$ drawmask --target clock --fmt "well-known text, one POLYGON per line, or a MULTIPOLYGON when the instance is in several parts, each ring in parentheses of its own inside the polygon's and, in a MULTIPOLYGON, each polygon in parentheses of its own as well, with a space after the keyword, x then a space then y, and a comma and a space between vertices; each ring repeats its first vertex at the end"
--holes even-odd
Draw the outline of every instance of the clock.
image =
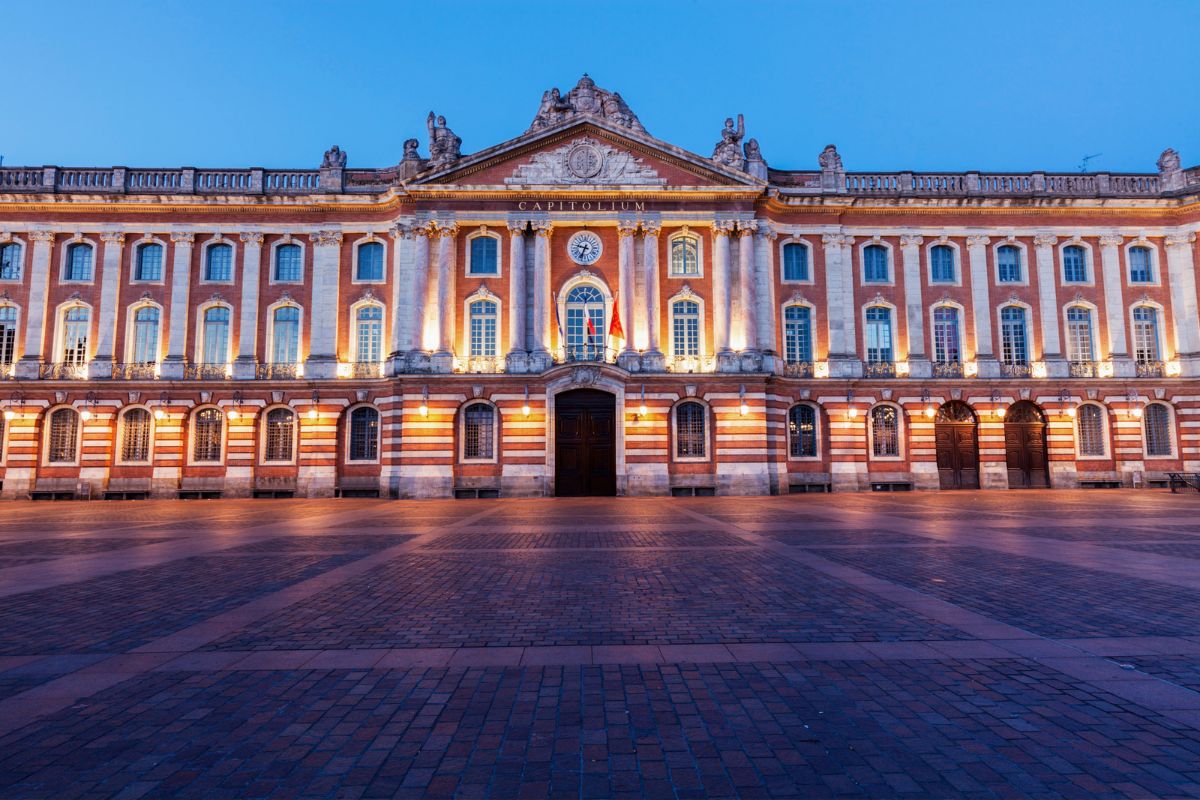
POLYGON ((596 234, 589 231, 580 231, 572 236, 568 241, 567 246, 568 252, 573 261, 578 264, 586 266, 594 264, 599 258, 602 252, 602 241, 596 234))

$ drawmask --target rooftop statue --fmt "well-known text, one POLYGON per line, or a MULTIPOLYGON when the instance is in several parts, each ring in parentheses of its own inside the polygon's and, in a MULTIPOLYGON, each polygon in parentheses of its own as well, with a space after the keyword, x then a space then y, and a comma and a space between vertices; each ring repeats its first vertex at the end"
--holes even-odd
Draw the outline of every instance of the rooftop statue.
POLYGON ((338 168, 345 168, 347 161, 347 154, 341 150, 339 146, 335 145, 325 152, 321 165, 321 169, 338 168))
POLYGON ((842 159, 836 149, 835 145, 829 143, 818 156, 819 167, 823 171, 842 171, 843 167, 842 159))
POLYGON ((586 114, 600 117, 614 124, 645 134, 645 129, 619 94, 602 89, 585 73, 576 86, 564 96, 557 87, 544 92, 538 111, 527 132, 550 127, 577 115, 586 114))
POLYGON ((743 157, 741 142, 745 135, 744 117, 741 113, 737 117, 737 125, 735 130, 733 118, 727 118, 721 134, 721 141, 716 144, 711 158, 718 163, 737 169, 741 169, 743 165, 743 157))
POLYGON ((446 126, 446 120, 444 116, 436 116, 432 110, 428 115, 427 122, 429 140, 430 162, 432 166, 439 166, 451 163, 461 158, 461 138, 457 136, 446 126))

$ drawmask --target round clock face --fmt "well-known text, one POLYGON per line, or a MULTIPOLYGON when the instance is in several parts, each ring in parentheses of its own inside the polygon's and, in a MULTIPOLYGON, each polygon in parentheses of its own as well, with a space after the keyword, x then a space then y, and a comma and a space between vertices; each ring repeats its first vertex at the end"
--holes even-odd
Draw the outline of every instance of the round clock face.
POLYGON ((573 261, 581 265, 590 265, 595 263, 601 255, 602 249, 602 242, 596 234, 589 231, 582 231, 573 235, 568 242, 568 252, 573 261))

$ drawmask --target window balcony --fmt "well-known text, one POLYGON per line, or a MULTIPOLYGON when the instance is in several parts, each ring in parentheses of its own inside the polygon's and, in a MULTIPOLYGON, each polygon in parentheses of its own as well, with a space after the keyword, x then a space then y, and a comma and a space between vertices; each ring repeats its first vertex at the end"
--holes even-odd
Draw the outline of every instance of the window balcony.
POLYGON ((339 378, 358 379, 378 378, 383 376, 383 363, 376 361, 363 361, 357 362, 342 363, 338 365, 337 374, 339 378))
POLYGON ((674 373, 706 373, 715 371, 715 358, 710 355, 677 355, 666 359, 665 364, 667 371, 674 373))
POLYGON ((227 380, 230 376, 229 365, 225 363, 189 363, 184 366, 184 380, 227 380))
POLYGON ((932 377, 937 378, 950 379, 961 378, 965 377, 964 364, 959 361, 936 362, 931 363, 932 371, 932 377))
POLYGON ((814 363, 809 361, 784 362, 782 373, 785 377, 806 378, 810 378, 814 376, 814 363))
POLYGON ((10 361, 6 361, 4 362, 0 362, 0 380, 11 380, 15 379, 15 363, 10 361))
POLYGON ((1097 362, 1089 360, 1081 360, 1077 361, 1068 361, 1069 376, 1073 378, 1092 378, 1097 377, 1098 371, 1098 367, 1097 362))
POLYGON ((889 361, 869 361, 864 363, 863 367, 864 371, 864 377, 871 378, 891 378, 896 377, 897 371, 895 362, 889 361))
POLYGON ((1140 360, 1136 362, 1136 377, 1164 377, 1165 373, 1165 365, 1163 361, 1140 360))
POLYGON ((156 380, 159 375, 158 363, 150 362, 148 363, 117 363, 113 365, 112 378, 116 380, 156 380))
POLYGON ((1032 365, 1029 363, 1006 363, 1002 362, 1000 365, 1000 376, 1010 378, 1029 378, 1032 374, 1032 365))
POLYGON ((39 368, 39 378, 50 380, 88 380, 88 365, 84 363, 70 363, 58 362, 56 363, 42 363, 39 368))
POLYGON ((580 345, 576 346, 567 346, 562 349, 560 357, 555 359, 556 363, 594 362, 599 363, 614 363, 616 355, 616 350, 600 345, 580 345))
POLYGON ((303 365, 299 363, 271 363, 267 364, 258 364, 256 368, 256 378, 262 380, 295 379, 301 378, 303 373, 303 365))
POLYGON ((497 374, 505 371, 505 359, 497 356, 473 356, 458 360, 456 364, 456 371, 461 373, 480 374, 497 374))

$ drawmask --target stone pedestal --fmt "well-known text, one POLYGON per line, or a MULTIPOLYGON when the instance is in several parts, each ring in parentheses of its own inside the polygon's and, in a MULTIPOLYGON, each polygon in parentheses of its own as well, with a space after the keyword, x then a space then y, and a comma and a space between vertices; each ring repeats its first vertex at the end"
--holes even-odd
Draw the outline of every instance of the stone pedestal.
POLYGON ((529 353, 522 351, 513 351, 508 354, 506 358, 506 372, 510 374, 523 374, 529 372, 529 353))
POLYGON ((616 362, 618 367, 630 372, 639 372, 641 369, 641 358, 640 354, 634 351, 624 351, 617 356, 616 362))
POLYGON ((716 371, 724 373, 735 373, 740 371, 740 360, 737 353, 727 350, 717 354, 716 359, 716 371))
POLYGON ((112 376, 114 361, 110 358, 102 358, 98 357, 93 359, 88 366, 88 376, 89 380, 111 380, 112 376))
POLYGON ((657 350, 647 350, 641 354, 642 372, 664 372, 666 368, 664 354, 657 350))
POLYGON ((927 379, 932 377, 932 364, 927 358, 911 358, 908 360, 909 372, 909 376, 913 378, 927 379))
POLYGON ((164 380, 183 380, 185 371, 185 364, 182 359, 168 357, 160 364, 160 378, 164 380))
POLYGON ((452 353, 446 352, 436 352, 430 358, 430 370, 435 373, 443 373, 447 374, 453 372, 454 361, 454 357, 452 353))
MULTIPOLYGON (((235 380, 251 380, 255 379, 257 371, 257 363, 255 359, 239 357, 234 361, 232 373, 235 380)), ((306 364, 306 377, 308 368, 306 364)))
POLYGON ((325 380, 337 378, 337 363, 336 359, 326 356, 315 356, 308 359, 304 365, 304 378, 312 380, 325 380))

